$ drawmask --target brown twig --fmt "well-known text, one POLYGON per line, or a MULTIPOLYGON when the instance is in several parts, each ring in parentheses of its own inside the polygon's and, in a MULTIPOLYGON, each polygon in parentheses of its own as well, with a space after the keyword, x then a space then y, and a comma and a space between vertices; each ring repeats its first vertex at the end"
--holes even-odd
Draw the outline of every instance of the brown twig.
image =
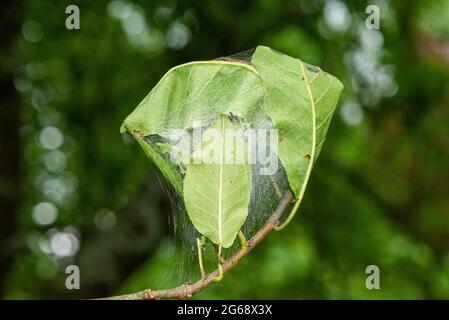
MULTIPOLYGON (((101 300, 145 300, 168 299, 186 299, 215 283, 214 279, 218 276, 218 269, 213 272, 206 275, 196 282, 191 284, 189 283, 171 289, 159 290, 155 290, 147 289, 139 292, 111 297, 104 298, 101 300)), ((224 274, 238 264, 239 261, 256 247, 273 229, 277 225, 282 214, 291 202, 293 197, 292 193, 288 190, 283 196, 274 212, 268 219, 264 226, 250 239, 247 242, 247 246, 243 247, 223 263, 222 267, 224 274)))

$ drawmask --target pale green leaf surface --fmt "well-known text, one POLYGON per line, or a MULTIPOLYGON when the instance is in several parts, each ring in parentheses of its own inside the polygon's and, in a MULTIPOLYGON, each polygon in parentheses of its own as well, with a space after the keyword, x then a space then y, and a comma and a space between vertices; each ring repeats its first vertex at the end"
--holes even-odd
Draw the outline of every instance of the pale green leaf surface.
POLYGON ((339 80, 323 71, 317 67, 308 65, 299 60, 274 51, 268 47, 258 46, 252 58, 252 62, 262 78, 265 85, 266 94, 265 99, 268 114, 279 131, 279 157, 286 171, 290 186, 297 197, 303 194, 314 163, 320 151, 343 86, 339 80))
POLYGON ((252 165, 248 164, 229 163, 225 162, 226 157, 235 153, 234 148, 225 147, 225 137, 224 130, 236 130, 230 120, 225 116, 220 116, 217 122, 208 130, 215 130, 220 133, 219 139, 202 139, 201 144, 201 150, 217 150, 219 163, 208 164, 204 163, 187 165, 184 183, 184 199, 188 215, 196 229, 202 234, 218 245, 226 248, 232 245, 238 232, 246 220, 252 185, 252 165))
POLYGON ((148 95, 130 115, 124 120, 124 127, 131 133, 136 133, 142 136, 161 133, 173 129, 191 128, 195 121, 200 121, 204 124, 211 122, 219 114, 231 112, 236 115, 250 121, 262 111, 260 101, 264 96, 263 85, 259 76, 254 68, 246 64, 242 63, 219 61, 207 61, 203 62, 193 62, 178 66, 170 70, 159 82, 148 95))
POLYGON ((230 113, 250 121, 256 121, 264 116, 263 103, 264 90, 262 82, 256 70, 250 65, 243 63, 219 61, 198 61, 184 64, 170 69, 138 106, 125 120, 121 128, 121 132, 128 131, 137 139, 147 155, 158 167, 161 172, 181 196, 182 194, 182 178, 178 167, 164 160, 144 139, 149 135, 166 133, 174 129, 187 129, 199 124, 206 126, 217 119, 218 115, 224 113, 230 113))

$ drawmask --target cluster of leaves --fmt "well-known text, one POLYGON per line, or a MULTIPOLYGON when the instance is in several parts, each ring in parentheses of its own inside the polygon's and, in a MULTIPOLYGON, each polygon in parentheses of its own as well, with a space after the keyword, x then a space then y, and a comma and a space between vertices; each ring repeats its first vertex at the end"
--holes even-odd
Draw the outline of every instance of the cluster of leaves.
MULTIPOLYGON (((258 46, 248 62, 239 60, 192 62, 171 69, 125 121, 121 129, 133 134, 148 156, 158 167, 177 192, 183 197, 190 218, 197 230, 219 246, 227 248, 232 245, 248 214, 252 185, 252 169, 250 164, 224 163, 235 150, 225 147, 225 130, 236 130, 236 126, 225 114, 238 117, 256 129, 261 120, 269 119, 273 128, 280 131, 278 156, 285 169, 290 187, 298 198, 297 204, 301 201, 314 163, 320 151, 343 86, 336 78, 315 67, 263 46, 258 46), (171 129, 193 129, 196 123, 215 123, 207 130, 216 130, 221 133, 212 147, 220 153, 218 163, 208 164, 195 161, 187 166, 184 177, 181 166, 169 162, 166 153, 170 152, 170 145, 162 149, 146 138, 151 135, 163 135, 171 129)), ((210 140, 203 137, 199 149, 207 148, 210 140)))
MULTIPOLYGON (((2 109, 3 138, 20 148, 20 169, 15 180, 1 180, 1 195, 11 194, 13 185, 20 185, 13 209, 1 211, 0 222, 11 238, 0 232, 0 295, 7 298, 84 298, 131 292, 150 287, 161 288, 168 287, 161 279, 166 271, 179 271, 179 265, 166 265, 167 213, 170 209, 158 183, 154 168, 127 135, 119 136, 117 129, 129 111, 169 68, 188 61, 208 59, 254 47, 261 43, 318 66, 338 77, 346 86, 326 139, 326 146, 319 158, 301 205, 301 213, 289 226, 288 232, 276 232, 266 239, 262 250, 256 250, 219 284, 204 291, 200 298, 331 298, 449 298, 449 204, 447 200, 449 185, 449 163, 448 61, 443 52, 449 36, 447 20, 448 2, 444 0, 412 1, 281 1, 271 0, 240 1, 158 0, 77 1, 81 11, 81 30, 66 30, 64 24, 66 3, 43 0, 12 2, 18 10, 10 12, 8 3, 3 6, 1 28, 11 41, 2 43, 0 63, 2 76, 8 73, 13 80, 5 92, 13 99, 3 100, 2 109), (55 204, 58 210, 57 219, 50 225, 38 225, 32 218, 33 207, 43 201, 51 201, 48 186, 71 193, 55 204), (80 242, 79 250, 72 256, 58 257, 49 241, 54 231, 62 231, 69 226, 76 228, 80 242), (57 155, 64 154, 66 162, 48 163, 55 152, 40 147, 39 135, 46 126, 57 127, 65 137, 57 155), (68 292, 64 285, 66 265, 75 263, 80 267, 82 276, 81 290, 68 292), (368 264, 377 264, 381 272, 381 290, 367 290, 365 269, 368 264), (365 30, 366 7, 373 4, 380 6, 381 26, 380 30, 365 30)), ((2 149, 2 161, 13 156, 2 149)), ((12 173, 13 169, 2 166, 2 171, 12 173)))

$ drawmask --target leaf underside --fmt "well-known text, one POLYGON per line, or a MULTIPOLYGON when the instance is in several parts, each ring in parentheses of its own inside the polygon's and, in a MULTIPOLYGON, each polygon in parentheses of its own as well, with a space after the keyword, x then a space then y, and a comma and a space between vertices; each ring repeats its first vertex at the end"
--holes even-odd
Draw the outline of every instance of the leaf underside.
POLYGON ((259 46, 252 57, 252 62, 263 80, 266 91, 265 102, 268 114, 279 131, 279 157, 286 171, 290 186, 296 196, 304 192, 310 173, 323 145, 327 131, 343 86, 340 81, 317 67, 308 65, 298 59, 278 53, 267 47, 259 46))
POLYGON ((151 135, 162 135, 174 129, 189 129, 199 122, 205 126, 216 120, 219 115, 225 113, 234 115, 253 122, 258 122, 264 116, 263 103, 264 90, 262 81, 257 72, 254 68, 244 63, 217 61, 205 61, 203 62, 193 62, 178 66, 168 72, 130 115, 125 120, 120 130, 129 132, 137 139, 147 155, 158 167, 161 172, 178 193, 182 195, 183 180, 179 167, 168 161, 164 162, 163 157, 155 152, 153 146, 148 146, 145 137, 151 135))
MULTIPOLYGON (((218 152, 219 163, 208 164, 204 163, 188 165, 184 181, 184 199, 189 217, 197 230, 218 245, 226 248, 232 245, 238 232, 247 218, 252 184, 252 169, 251 164, 226 163, 225 158, 236 151, 231 148, 225 148, 225 130, 235 130, 230 120, 225 116, 220 116, 216 124, 209 129, 220 133, 219 139, 205 140, 201 141, 201 150, 206 150, 210 148, 218 152)), ((246 144, 242 139, 241 143, 246 144)), ((236 139, 240 139, 236 134, 236 139)))

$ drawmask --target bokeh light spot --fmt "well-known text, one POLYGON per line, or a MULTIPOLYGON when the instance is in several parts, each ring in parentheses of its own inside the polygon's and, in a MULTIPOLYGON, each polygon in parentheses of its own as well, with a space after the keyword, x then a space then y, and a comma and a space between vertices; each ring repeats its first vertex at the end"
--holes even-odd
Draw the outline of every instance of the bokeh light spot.
POLYGON ((52 223, 56 220, 58 214, 58 210, 54 204, 49 202, 42 202, 36 205, 35 205, 32 211, 32 216, 33 220, 36 224, 43 225, 48 225, 52 223))
POLYGON ((50 150, 59 148, 62 144, 64 139, 63 135, 59 129, 55 127, 45 127, 41 132, 39 136, 39 141, 43 148, 48 149, 50 150))
POLYGON ((38 42, 42 39, 43 33, 41 25, 37 22, 32 20, 28 20, 23 24, 22 29, 22 34, 27 41, 32 42, 38 42))

